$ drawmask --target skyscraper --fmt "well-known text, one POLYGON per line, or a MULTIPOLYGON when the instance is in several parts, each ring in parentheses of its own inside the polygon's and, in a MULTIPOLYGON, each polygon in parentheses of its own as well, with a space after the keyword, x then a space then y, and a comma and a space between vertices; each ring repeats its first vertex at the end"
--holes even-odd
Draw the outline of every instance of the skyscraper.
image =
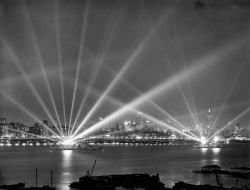
POLYGON ((211 135, 212 129, 212 116, 210 108, 209 108, 208 112, 206 118, 207 116, 207 122, 206 123, 205 130, 204 133, 205 131, 204 135, 207 135, 205 136, 210 135, 211 135))
POLYGON ((142 112, 138 112, 136 116, 136 125, 138 126, 142 126, 143 124, 143 113, 142 112))
POLYGON ((0 118, 0 137, 3 136, 7 131, 8 133, 7 121, 6 123, 6 118, 0 118))

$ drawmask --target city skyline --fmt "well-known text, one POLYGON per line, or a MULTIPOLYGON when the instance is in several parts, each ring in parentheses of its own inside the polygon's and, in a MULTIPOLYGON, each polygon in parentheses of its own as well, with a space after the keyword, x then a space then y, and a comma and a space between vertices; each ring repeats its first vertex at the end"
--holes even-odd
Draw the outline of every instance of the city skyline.
POLYGON ((19 121, 30 124, 34 123, 36 118, 52 123, 55 118, 61 122, 82 123, 100 115, 109 121, 118 120, 122 118, 134 118, 135 114, 140 111, 160 121, 171 117, 185 126, 196 127, 206 116, 207 111, 210 107, 215 122, 223 127, 227 122, 240 123, 243 128, 249 128, 250 124, 249 104, 250 100, 250 78, 249 49, 250 9, 247 3, 243 6, 233 1, 204 1, 204 7, 195 7, 196 1, 183 2, 161 1, 126 1, 122 2, 114 0, 96 1, 79 1, 71 2, 66 0, 49 2, 31 1, 1 1, 1 18, 0 43, 1 47, 0 58, 1 65, 0 78, 0 117, 6 117, 13 121, 19 121))
MULTIPOLYGON (((138 126, 147 124, 148 123, 152 123, 152 121, 151 121, 146 118, 144 118, 144 114, 141 112, 137 112, 134 116, 134 118, 129 118, 131 119, 125 118, 120 119, 122 120, 116 121, 118 120, 111 121, 109 125, 124 124, 134 124, 138 126)), ((206 114, 206 118, 205 116, 200 120, 201 122, 196 126, 189 127, 191 126, 186 126, 187 129, 192 129, 197 128, 197 126, 205 126, 203 127, 208 128, 210 128, 214 126, 215 125, 219 126, 218 123, 214 123, 213 117, 211 112, 210 108, 209 108, 206 114)), ((20 123, 26 126, 32 125, 40 122, 35 121, 33 121, 35 122, 30 124, 21 122, 22 121, 13 121, 6 117, 0 117, 0 124, 20 123)), ((106 119, 101 116, 94 118, 87 123, 87 122, 84 124, 88 125, 92 123, 94 123, 105 120, 106 119)), ((169 124, 172 122, 171 126, 172 125, 177 125, 177 123, 173 123, 176 121, 169 119, 171 118, 167 118, 161 121, 169 124)), ((53 123, 49 123, 46 119, 41 119, 42 122, 39 124, 46 123, 47 126, 51 125, 52 127, 53 123)), ((231 125, 232 124, 236 126, 240 125, 240 122, 232 122, 234 123, 228 122, 227 125, 231 125)), ((54 120, 57 125, 57 126, 61 124, 56 119, 54 120)), ((65 125, 62 123, 61 122, 62 126, 67 126, 69 125, 65 125)), ((80 123, 75 123, 76 126, 80 125, 78 124, 80 123)))
MULTIPOLYGON (((149 120, 145 120, 142 112, 138 112, 136 115, 136 120, 132 121, 127 121, 105 125, 106 126, 101 127, 99 131, 95 131, 95 134, 91 134, 90 136, 86 137, 86 139, 100 138, 100 137, 104 138, 112 136, 115 137, 135 137, 139 139, 143 138, 147 139, 151 133, 151 138, 155 138, 176 139, 190 139, 189 136, 181 135, 181 133, 174 133, 177 131, 164 128, 164 126, 158 126, 157 123, 153 123, 149 120)), ((30 126, 27 125, 20 122, 7 121, 7 118, 0 118, 0 138, 28 138, 26 137, 44 138, 48 139, 53 137, 57 138, 56 134, 59 134, 55 126, 51 126, 45 119, 41 124, 37 122, 30 126)), ((210 138, 214 136, 214 139, 226 140, 230 139, 243 140, 249 140, 250 130, 242 128, 239 123, 233 125, 229 123, 221 130, 220 126, 212 123, 212 114, 210 108, 207 113, 207 116, 205 124, 201 123, 202 124, 196 126, 195 129, 186 126, 186 130, 182 130, 183 133, 192 133, 201 138, 210 138)), ((94 120, 84 124, 84 130, 88 129, 105 119, 106 118, 97 118, 94 120)), ((64 135, 68 133, 69 126, 60 126, 64 135)), ((168 119, 167 121, 168 125, 173 126, 177 123, 171 123, 168 119)))

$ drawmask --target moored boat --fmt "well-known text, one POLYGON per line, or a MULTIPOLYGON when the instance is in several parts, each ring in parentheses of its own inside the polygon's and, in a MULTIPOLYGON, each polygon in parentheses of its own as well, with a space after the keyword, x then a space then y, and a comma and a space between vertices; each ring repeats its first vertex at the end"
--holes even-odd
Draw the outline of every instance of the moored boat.
POLYGON ((69 187, 74 189, 78 189, 83 190, 83 189, 90 190, 115 190, 116 188, 129 189, 135 189, 140 188, 138 189, 157 190, 163 190, 165 189, 164 185, 166 185, 160 181, 159 174, 153 175, 152 176, 148 174, 134 174, 136 173, 130 174, 106 175, 98 176, 92 176, 93 171, 96 163, 96 159, 92 168, 91 172, 87 171, 86 175, 79 178, 79 181, 70 183, 69 187))
POLYGON ((152 190, 154 189, 161 190, 165 189, 164 185, 166 185, 164 183, 160 182, 159 176, 158 174, 154 175, 144 174, 136 174, 132 173, 134 174, 129 174, 109 175, 97 176, 93 176, 89 174, 85 176, 79 178, 79 182, 74 182, 69 185, 70 188, 79 189, 98 190, 102 189, 103 190, 114 190, 119 187, 125 189, 148 189, 152 190))
POLYGON ((229 147, 225 144, 202 144, 198 145, 194 145, 194 148, 225 148, 229 147))
POLYGON ((56 188, 55 187, 51 187, 47 185, 40 187, 25 187, 25 183, 19 183, 17 184, 5 185, 1 185, 0 188, 2 190, 56 190, 56 188))
POLYGON ((50 150, 55 151, 71 150, 76 150, 74 151, 83 150, 101 150, 104 148, 100 146, 98 146, 86 145, 77 147, 75 146, 65 146, 61 145, 61 146, 50 147, 50 150))
POLYGON ((192 171, 195 173, 214 173, 214 171, 218 171, 221 170, 221 167, 217 165, 204 165, 206 166, 202 166, 201 169, 195 170, 192 171))

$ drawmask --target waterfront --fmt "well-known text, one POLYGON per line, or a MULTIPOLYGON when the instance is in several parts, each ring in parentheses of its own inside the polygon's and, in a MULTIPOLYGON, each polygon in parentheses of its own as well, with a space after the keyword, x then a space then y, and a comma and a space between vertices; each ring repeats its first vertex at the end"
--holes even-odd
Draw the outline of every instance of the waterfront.
MULTIPOLYGON (((159 172, 160 180, 168 187, 172 187, 176 182, 183 181, 187 183, 217 185, 214 174, 203 175, 191 172, 204 165, 215 164, 228 171, 232 167, 250 167, 249 159, 250 121, 250 82, 249 45, 250 1, 244 0, 193 0, 187 1, 155 0, 125 1, 113 0, 40 1, 36 0, 0 0, 0 9, 0 122, 0 184, 24 183, 28 186, 36 186, 36 167, 38 171, 38 186, 50 185, 50 174, 53 170, 53 185, 62 190, 69 190, 69 184, 76 181, 90 171, 95 160, 97 160, 93 175, 102 175, 144 173, 155 175, 159 172), (80 142, 92 145, 100 144, 105 149, 96 151, 81 150, 50 151, 50 146, 83 146, 80 142), (210 146, 231 141, 227 148, 217 149, 210 146), (194 149, 193 144, 198 144, 198 149, 194 149)), ((246 182, 232 178, 226 178, 221 180, 225 186, 240 186, 246 182)))
MULTIPOLYGON (((159 173, 161 181, 165 183, 165 187, 172 187, 177 182, 182 181, 195 184, 207 184, 216 185, 215 175, 205 175, 197 174, 192 172, 193 169, 197 169, 204 165, 211 164, 215 164, 219 165, 224 169, 229 169, 236 166, 245 166, 249 167, 249 144, 231 144, 225 149, 195 149, 191 146, 179 145, 180 146, 160 145, 142 145, 138 144, 118 145, 103 145, 105 150, 99 151, 60 151, 50 152, 48 146, 10 146, 0 147, 1 152, 0 157, 1 184, 11 184, 21 182, 25 182, 27 186, 35 186, 35 169, 38 168, 38 185, 50 185, 50 170, 53 170, 53 185, 56 185, 57 189, 67 190, 70 183, 74 181, 78 181, 79 177, 85 175, 86 171, 91 169, 95 159, 97 162, 93 174, 94 175, 123 174, 130 173, 147 173, 151 175, 159 173)), ((228 178, 223 178, 224 185, 231 185, 235 186, 236 179, 228 178)), ((239 180, 239 184, 246 183, 246 181, 239 180)))

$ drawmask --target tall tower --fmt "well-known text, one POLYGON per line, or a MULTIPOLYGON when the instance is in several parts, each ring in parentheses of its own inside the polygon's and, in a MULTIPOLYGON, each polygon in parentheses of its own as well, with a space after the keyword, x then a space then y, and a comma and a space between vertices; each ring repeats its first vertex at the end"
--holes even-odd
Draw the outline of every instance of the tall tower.
POLYGON ((241 128, 240 127, 240 123, 237 123, 235 127, 234 128, 234 134, 237 135, 238 135, 241 128))
POLYGON ((8 129, 7 125, 6 118, 0 118, 0 137, 4 135, 6 133, 8 133, 8 129))
POLYGON ((143 113, 142 112, 138 112, 136 116, 136 125, 138 126, 143 125, 143 113))
POLYGON ((207 123, 205 129, 205 134, 208 135, 211 133, 212 127, 212 116, 210 108, 209 109, 207 115, 207 123))

